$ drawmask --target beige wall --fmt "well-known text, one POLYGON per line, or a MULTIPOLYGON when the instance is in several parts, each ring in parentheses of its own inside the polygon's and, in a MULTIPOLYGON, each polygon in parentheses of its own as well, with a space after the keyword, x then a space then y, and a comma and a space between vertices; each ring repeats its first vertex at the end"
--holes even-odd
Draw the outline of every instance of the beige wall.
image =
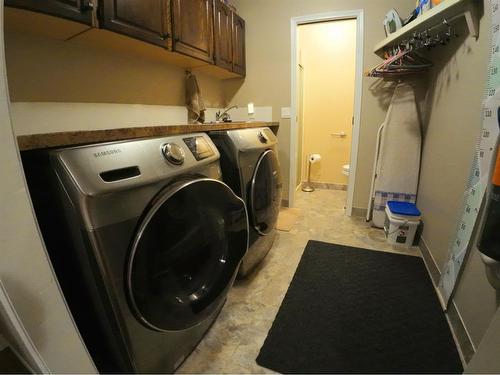
MULTIPOLYGON (((425 225, 422 237, 441 271, 448 257, 448 247, 453 236, 462 204, 463 194, 470 169, 476 141, 481 125, 482 112, 481 108, 487 73, 490 20, 489 12, 486 12, 480 23, 480 36, 478 40, 468 37, 464 22, 457 26, 461 37, 452 41, 449 46, 434 51, 430 56, 436 65, 429 78, 428 100, 424 124, 425 130, 422 158, 421 176, 417 203, 422 212, 425 225)), ((467 261, 454 298, 456 304, 474 344, 478 345, 497 307, 497 295, 486 279, 484 268, 475 246, 467 261)))
MULTIPOLYGON (((185 70, 147 54, 161 52, 159 48, 142 43, 140 52, 132 50, 127 52, 120 49, 111 49, 100 46, 93 47, 89 40, 76 38, 69 41, 65 41, 15 32, 6 32, 5 36, 7 68, 11 100, 15 102, 68 102, 101 103, 125 103, 159 105, 184 106, 185 101, 184 90, 185 70)), ((221 80, 205 75, 197 73, 199 84, 207 107, 222 107, 225 103, 221 80)), ((132 47, 137 45, 131 41, 132 47)))
POLYGON ((436 65, 430 77, 427 98, 427 119, 424 123, 424 138, 418 204, 423 213, 426 224, 425 233, 426 244, 433 249, 441 249, 433 254, 438 265, 442 267, 447 259, 447 248, 449 244, 449 235, 455 228, 457 215, 462 205, 462 197, 472 161, 474 147, 481 124, 481 108, 486 76, 488 35, 483 23, 479 42, 467 37, 464 29, 461 37, 453 41, 447 48, 436 51, 430 56, 436 65))
MULTIPOLYGON (((280 145, 280 154, 285 186, 289 183, 290 120, 279 118, 280 107, 289 107, 291 103, 291 38, 290 21, 292 17, 344 10, 364 9, 365 21, 364 30, 364 56, 363 67, 367 69, 381 61, 373 52, 373 46, 385 37, 382 22, 389 8, 396 8, 403 18, 407 16, 415 4, 415 0, 307 0, 233 0, 239 12, 246 21, 247 31, 246 43, 247 49, 247 76, 245 82, 237 81, 227 82, 225 86, 227 98, 231 103, 244 104, 251 101, 259 105, 273 105, 274 121, 280 121, 279 139, 280 145)), ((377 87, 375 78, 363 78, 361 128, 354 200, 354 207, 367 207, 376 134, 378 127, 384 119, 389 99, 385 90, 377 87)), ((285 188, 285 198, 288 193, 285 188)))
POLYGON ((298 47, 304 69, 304 94, 303 137, 302 158, 302 181, 307 180, 307 156, 313 153, 319 153, 322 157, 320 162, 312 166, 311 173, 311 180, 317 182, 341 184, 347 185, 348 179, 342 172, 343 165, 349 164, 352 135, 352 119, 354 107, 355 74, 356 60, 356 20, 340 20, 299 26, 298 37, 298 47), (331 136, 335 132, 345 132, 347 136, 342 137, 331 136))
MULTIPOLYGON (((38 231, 37 224, 33 216, 31 203, 27 192, 20 162, 10 122, 9 105, 3 50, 3 32, 0 31, 0 136, 1 143, 0 152, 3 180, 0 186, 0 211, 1 223, 0 228, 1 248, 0 277, 22 321, 34 344, 51 371, 55 373, 92 373, 96 371, 72 320, 53 273, 38 231)), ((0 30, 3 30, 3 3, 0 3, 0 30)))
POLYGON ((476 354, 465 369, 465 373, 471 374, 488 373, 500 373, 500 357, 498 354, 498 350, 500 347, 500 335, 498 334, 500 331, 500 309, 497 310, 491 323, 489 326, 484 338, 480 345, 476 354))

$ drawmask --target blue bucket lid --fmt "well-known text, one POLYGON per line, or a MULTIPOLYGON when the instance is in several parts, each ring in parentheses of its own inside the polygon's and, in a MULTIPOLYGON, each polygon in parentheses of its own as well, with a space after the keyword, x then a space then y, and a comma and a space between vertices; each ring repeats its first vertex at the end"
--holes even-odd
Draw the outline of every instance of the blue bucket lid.
POLYGON ((387 205, 392 213, 397 215, 414 216, 419 216, 422 214, 421 213, 414 203, 406 202, 393 201, 389 201, 388 200, 387 205))

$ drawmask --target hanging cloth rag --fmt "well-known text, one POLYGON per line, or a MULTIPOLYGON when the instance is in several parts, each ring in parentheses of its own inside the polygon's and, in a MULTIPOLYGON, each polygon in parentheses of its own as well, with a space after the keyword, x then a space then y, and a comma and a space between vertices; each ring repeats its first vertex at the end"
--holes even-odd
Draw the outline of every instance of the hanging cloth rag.
POLYGON ((191 124, 200 124, 204 123, 205 119, 205 113, 206 109, 203 101, 200 89, 197 82, 196 76, 188 72, 186 78, 186 106, 188 110, 188 122, 191 124))
POLYGON ((419 175, 421 151, 421 127, 414 90, 410 85, 401 82, 395 89, 391 103, 389 107, 381 137, 379 156, 377 161, 373 213, 372 222, 375 227, 383 227, 385 220, 385 208, 387 201, 397 201, 416 202, 419 175))

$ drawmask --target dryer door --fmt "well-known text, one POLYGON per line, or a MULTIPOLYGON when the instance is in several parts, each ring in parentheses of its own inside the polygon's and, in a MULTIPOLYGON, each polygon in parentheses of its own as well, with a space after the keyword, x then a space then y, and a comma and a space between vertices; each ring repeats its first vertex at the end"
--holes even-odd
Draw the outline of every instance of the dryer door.
POLYGON ((157 196, 146 211, 139 226, 128 257, 126 273, 126 288, 131 309, 142 324, 157 331, 171 331, 184 330, 197 324, 205 319, 220 306, 235 278, 241 259, 245 255, 248 244, 248 223, 246 209, 243 201, 235 195, 229 187, 220 181, 209 179, 199 179, 194 181, 180 182, 166 189, 157 196))
POLYGON ((272 150, 266 150, 260 157, 257 163, 251 183, 250 194, 250 208, 249 208, 252 224, 259 234, 264 235, 268 234, 275 226, 278 216, 281 203, 282 186, 278 160, 275 154, 272 150))

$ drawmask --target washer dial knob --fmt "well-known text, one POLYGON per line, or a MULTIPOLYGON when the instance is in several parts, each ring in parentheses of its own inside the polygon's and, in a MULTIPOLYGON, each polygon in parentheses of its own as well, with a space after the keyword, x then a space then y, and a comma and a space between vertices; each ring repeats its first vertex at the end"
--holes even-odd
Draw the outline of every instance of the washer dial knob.
POLYGON ((177 165, 181 165, 183 164, 185 159, 185 155, 184 151, 181 147, 174 143, 168 143, 162 146, 162 153, 166 160, 173 164, 177 165))

